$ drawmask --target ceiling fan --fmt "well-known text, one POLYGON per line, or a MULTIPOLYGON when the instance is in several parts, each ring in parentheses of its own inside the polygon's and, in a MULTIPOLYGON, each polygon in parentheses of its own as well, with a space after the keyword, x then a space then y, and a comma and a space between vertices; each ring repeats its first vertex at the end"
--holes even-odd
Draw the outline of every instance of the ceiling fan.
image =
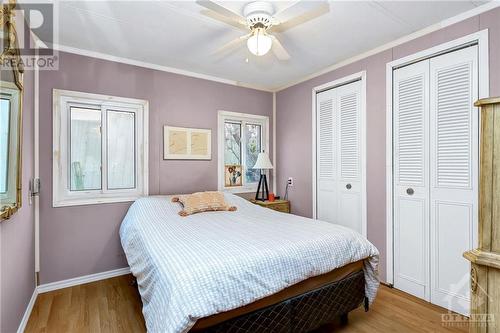
POLYGON ((218 54, 228 52, 239 47, 241 43, 245 41, 250 52, 257 56, 262 56, 268 53, 271 49, 276 57, 280 60, 286 60, 290 59, 290 55, 278 39, 273 33, 282 32, 319 16, 324 14, 329 11, 329 6, 328 2, 322 1, 306 1, 308 0, 297 1, 281 11, 275 12, 273 4, 269 2, 261 1, 251 2, 244 6, 242 15, 226 8, 211 0, 197 0, 196 2, 207 9, 202 14, 249 32, 249 33, 227 43, 213 53, 218 54))

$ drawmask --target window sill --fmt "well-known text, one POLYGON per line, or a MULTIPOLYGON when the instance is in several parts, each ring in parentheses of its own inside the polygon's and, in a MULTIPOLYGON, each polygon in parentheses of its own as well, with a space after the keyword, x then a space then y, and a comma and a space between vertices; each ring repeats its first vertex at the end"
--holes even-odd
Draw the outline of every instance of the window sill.
POLYGON ((113 203, 132 202, 147 195, 134 195, 136 196, 118 197, 114 197, 92 198, 65 199, 58 200, 54 200, 52 206, 55 208, 61 207, 80 206, 88 205, 105 204, 113 203))
POLYGON ((230 193, 235 193, 233 194, 242 193, 255 193, 257 190, 257 186, 246 186, 248 187, 242 186, 244 187, 237 187, 223 188, 218 190, 220 191, 230 193))

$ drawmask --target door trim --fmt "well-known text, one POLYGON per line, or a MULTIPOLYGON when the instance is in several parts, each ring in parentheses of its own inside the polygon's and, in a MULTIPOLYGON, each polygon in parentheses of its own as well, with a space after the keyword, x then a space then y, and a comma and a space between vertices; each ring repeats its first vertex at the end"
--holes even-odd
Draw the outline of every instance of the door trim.
POLYGON ((489 97, 489 61, 488 28, 480 31, 454 40, 387 63, 386 68, 386 170, 386 270, 386 282, 392 285, 394 282, 394 263, 393 256, 394 252, 393 221, 393 122, 393 70, 419 61, 431 58, 440 54, 455 50, 461 47, 474 44, 478 44, 478 74, 479 98, 484 98, 489 97))
POLYGON ((317 156, 316 137, 316 94, 320 92, 351 83, 357 81, 361 82, 361 134, 360 138, 361 166, 361 192, 362 204, 361 202, 362 212, 361 216, 362 218, 362 232, 363 236, 367 237, 367 199, 366 176, 366 71, 362 71, 345 77, 317 86, 312 89, 312 150, 312 177, 313 191, 312 196, 313 206, 313 219, 317 219, 317 209, 316 205, 317 201, 317 182, 316 163, 317 156))

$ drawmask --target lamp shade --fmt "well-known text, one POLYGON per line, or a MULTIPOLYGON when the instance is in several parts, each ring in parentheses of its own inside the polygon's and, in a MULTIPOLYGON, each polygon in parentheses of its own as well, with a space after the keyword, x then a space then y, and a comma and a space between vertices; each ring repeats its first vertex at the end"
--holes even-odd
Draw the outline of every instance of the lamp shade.
POLYGON ((258 154, 257 160, 254 166, 253 165, 253 169, 273 169, 273 166, 267 154, 263 152, 262 152, 258 154))

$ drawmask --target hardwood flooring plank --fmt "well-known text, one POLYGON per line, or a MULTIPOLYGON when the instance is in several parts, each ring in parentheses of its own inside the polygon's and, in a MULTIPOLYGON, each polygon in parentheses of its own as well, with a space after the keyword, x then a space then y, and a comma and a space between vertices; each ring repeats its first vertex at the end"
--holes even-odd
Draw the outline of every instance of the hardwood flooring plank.
MULTIPOLYGON (((39 295, 35 304, 26 328, 26 333, 39 332, 47 332, 52 333, 107 332, 146 332, 140 296, 136 286, 131 285, 132 277, 129 275, 114 278, 46 293, 39 295)), ((349 314, 349 323, 342 327, 338 322, 321 328, 316 332, 323 333, 339 332, 344 333, 402 333, 423 332, 464 333, 468 331, 467 326, 447 327, 442 326, 441 317, 447 310, 387 286, 381 286, 376 299, 369 312, 365 313, 362 306, 349 314)))

